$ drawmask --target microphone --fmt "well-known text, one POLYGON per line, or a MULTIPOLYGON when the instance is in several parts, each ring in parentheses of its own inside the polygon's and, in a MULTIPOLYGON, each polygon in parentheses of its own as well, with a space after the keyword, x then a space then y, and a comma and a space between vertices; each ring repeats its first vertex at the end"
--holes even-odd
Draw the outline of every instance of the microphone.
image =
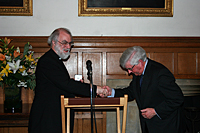
POLYGON ((87 75, 91 75, 92 73, 92 65, 91 67, 92 63, 90 60, 87 60, 86 65, 86 67, 88 71, 87 75))

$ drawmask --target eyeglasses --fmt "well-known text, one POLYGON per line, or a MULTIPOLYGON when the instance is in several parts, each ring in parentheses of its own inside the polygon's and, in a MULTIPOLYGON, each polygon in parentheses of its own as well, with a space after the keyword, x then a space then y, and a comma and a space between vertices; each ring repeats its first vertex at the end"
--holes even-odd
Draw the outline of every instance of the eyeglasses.
POLYGON ((130 68, 128 68, 126 69, 132 71, 135 65, 134 65, 130 68))
POLYGON ((67 46, 69 44, 71 48, 73 46, 74 42, 68 42, 64 40, 63 42, 57 41, 63 46, 67 46))

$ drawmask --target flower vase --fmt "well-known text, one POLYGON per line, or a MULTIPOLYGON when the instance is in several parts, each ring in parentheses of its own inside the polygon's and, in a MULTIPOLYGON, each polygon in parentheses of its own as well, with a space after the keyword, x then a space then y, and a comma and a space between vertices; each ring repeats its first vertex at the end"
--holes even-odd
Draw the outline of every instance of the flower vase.
POLYGON ((5 86, 4 89, 5 96, 4 107, 4 112, 7 113, 21 113, 22 111, 22 107, 21 92, 21 88, 20 88, 13 86, 5 86))

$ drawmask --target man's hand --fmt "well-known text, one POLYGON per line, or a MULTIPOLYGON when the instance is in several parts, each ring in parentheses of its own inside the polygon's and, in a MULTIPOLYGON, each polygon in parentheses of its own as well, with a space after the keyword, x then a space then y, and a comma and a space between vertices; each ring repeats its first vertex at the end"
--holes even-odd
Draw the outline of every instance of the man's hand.
POLYGON ((107 97, 109 93, 108 93, 107 89, 102 88, 101 86, 97 86, 97 92, 96 93, 101 97, 107 97))
POLYGON ((110 87, 106 86, 103 87, 97 86, 97 94, 101 97, 106 97, 111 95, 112 93, 112 89, 110 87))
POLYGON ((153 108, 147 108, 142 110, 141 109, 142 116, 147 119, 151 119, 152 117, 156 115, 155 109, 153 108))
POLYGON ((112 88, 111 88, 108 86, 104 86, 102 87, 108 91, 107 97, 108 95, 109 97, 112 93, 112 88))

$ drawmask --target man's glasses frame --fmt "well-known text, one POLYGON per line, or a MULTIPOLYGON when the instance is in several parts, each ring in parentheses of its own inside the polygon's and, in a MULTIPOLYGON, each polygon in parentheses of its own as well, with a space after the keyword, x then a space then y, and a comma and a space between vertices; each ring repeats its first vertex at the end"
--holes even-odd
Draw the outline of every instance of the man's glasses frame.
POLYGON ((135 65, 134 65, 130 68, 128 68, 126 69, 132 71, 135 65))
POLYGON ((64 46, 70 45, 71 48, 74 44, 74 42, 69 42, 65 41, 63 42, 57 41, 63 46, 64 46))

